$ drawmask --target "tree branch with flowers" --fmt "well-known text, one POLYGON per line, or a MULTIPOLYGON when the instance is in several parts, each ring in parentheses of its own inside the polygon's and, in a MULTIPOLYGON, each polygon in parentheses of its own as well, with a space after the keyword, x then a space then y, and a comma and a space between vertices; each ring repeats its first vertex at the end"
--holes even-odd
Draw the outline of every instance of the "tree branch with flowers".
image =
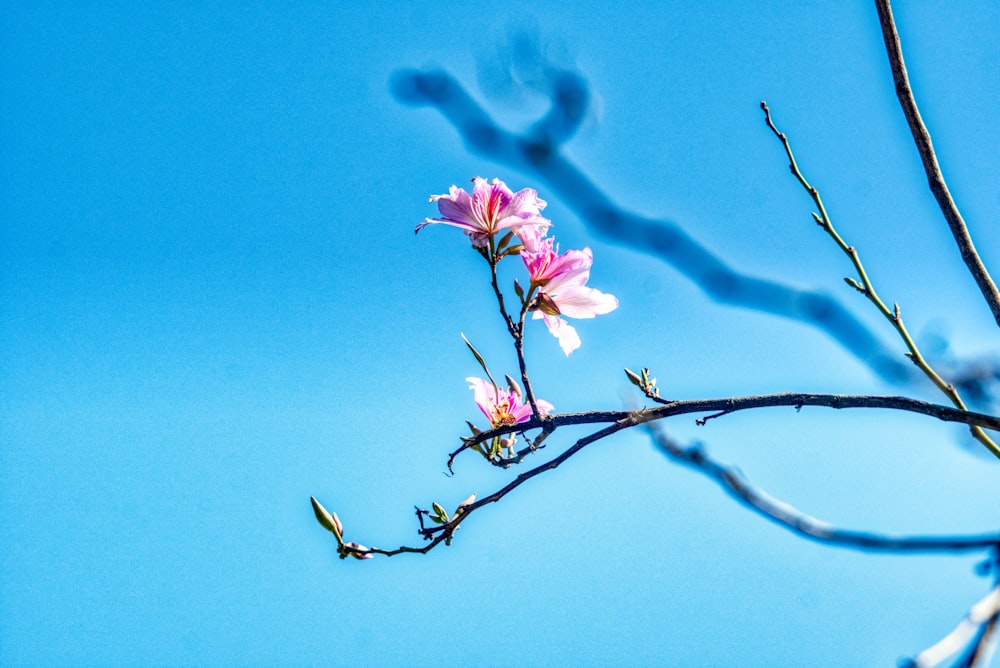
MULTIPOLYGON (((449 471, 459 454, 468 450, 479 454, 491 465, 507 469, 543 447, 543 442, 561 426, 587 424, 607 425, 578 440, 553 459, 523 473, 496 492, 477 500, 474 494, 463 500, 450 515, 440 503, 433 502, 430 509, 416 508, 423 545, 384 549, 345 541, 342 521, 314 498, 310 499, 318 521, 337 538, 339 556, 363 559, 407 553, 425 553, 442 543, 450 544, 458 527, 475 510, 498 501, 528 480, 557 467, 590 444, 622 430, 677 415, 707 413, 698 424, 741 410, 769 407, 823 406, 838 409, 860 408, 901 410, 968 425, 974 429, 1000 429, 999 417, 895 396, 830 395, 794 393, 686 401, 664 399, 648 369, 637 372, 625 368, 626 378, 657 406, 630 410, 556 414, 552 403, 535 395, 525 361, 524 350, 527 315, 543 322, 567 356, 580 347, 581 338, 562 316, 583 320, 608 313, 618 307, 618 298, 587 286, 594 258, 591 249, 560 251, 553 237, 548 235, 552 222, 540 215, 546 204, 531 187, 514 193, 502 180, 475 177, 471 194, 453 185, 447 195, 430 196, 439 208, 440 218, 428 218, 416 226, 416 232, 435 223, 460 228, 471 242, 471 248, 489 264, 491 289, 515 349, 520 368, 520 384, 508 374, 499 384, 483 356, 463 334, 462 338, 487 378, 467 377, 475 404, 489 423, 484 430, 469 422, 470 435, 462 438, 462 445, 448 456, 449 471), (497 266, 505 259, 519 257, 526 273, 526 289, 516 278, 511 286, 519 308, 512 315, 498 280, 497 266), (528 444, 518 450, 518 437, 528 444)), ((851 547, 904 551, 943 552, 977 550, 1000 545, 1000 533, 966 536, 914 537, 843 540, 844 532, 810 532, 812 538, 851 547)), ((746 479, 735 485, 734 476, 700 450, 666 449, 669 454, 729 483, 732 490, 744 490, 743 498, 764 498, 746 479)), ((788 520, 758 504, 751 504, 760 512, 798 532, 809 523, 802 519, 788 520)))
MULTIPOLYGON (((318 522, 334 536, 340 558, 366 559, 410 553, 424 554, 453 540, 458 529, 473 513, 500 500, 528 481, 553 470, 590 445, 623 430, 642 426, 663 456, 714 481, 738 503, 795 535, 833 547, 899 554, 941 554, 984 553, 980 572, 994 577, 990 594, 974 605, 958 627, 907 665, 933 666, 964 650, 958 666, 987 664, 1000 617, 1000 530, 970 535, 893 535, 838 527, 812 517, 758 487, 736 467, 714 459, 702 442, 682 446, 665 431, 663 420, 682 415, 699 415, 698 425, 743 410, 814 407, 902 411, 964 425, 987 452, 1000 459, 1000 448, 986 430, 1000 431, 1000 417, 970 410, 953 384, 935 370, 907 331, 899 305, 883 302, 857 251, 836 230, 821 196, 799 168, 787 136, 779 130, 766 103, 761 103, 766 128, 782 143, 791 171, 817 208, 812 218, 849 259, 856 275, 844 280, 885 318, 905 346, 905 358, 944 395, 950 406, 899 396, 793 393, 687 400, 664 398, 650 369, 623 369, 627 379, 650 405, 620 409, 558 414, 553 404, 537 395, 524 359, 529 320, 541 320, 567 357, 582 345, 580 334, 565 319, 587 319, 612 312, 619 304, 617 297, 588 286, 594 261, 591 249, 561 251, 550 232, 553 222, 541 215, 547 204, 532 187, 514 191, 499 179, 473 178, 471 192, 453 185, 447 194, 430 196, 440 215, 417 224, 416 231, 438 224, 460 229, 489 267, 489 287, 518 359, 517 375, 494 375, 481 351, 461 336, 483 373, 466 379, 486 423, 467 422, 469 433, 446 459, 449 472, 462 454, 477 453, 487 464, 504 469, 518 466, 554 442, 553 434, 564 425, 594 425, 594 431, 568 444, 546 461, 521 472, 487 496, 470 495, 450 510, 437 501, 415 510, 421 544, 385 549, 346 540, 342 520, 313 497, 311 503, 318 522), (523 274, 509 285, 501 285, 497 267, 504 260, 518 265, 523 274)), ((464 136, 470 147, 507 162, 512 168, 532 172, 556 190, 580 192, 580 217, 596 219, 595 227, 633 228, 633 238, 655 246, 653 226, 645 219, 613 209, 608 199, 558 151, 580 121, 579 94, 580 77, 562 72, 553 75, 553 105, 548 115, 520 136, 496 126, 447 73, 414 71, 394 82, 401 100, 436 105, 464 136)), ((979 258, 944 182, 910 90, 888 0, 876 0, 896 88, 928 173, 929 181, 953 232, 962 255, 993 312, 997 315, 997 290, 979 258)), ((853 349, 885 377, 901 377, 897 362, 877 361, 872 346, 853 349)), ((834 336, 838 330, 828 322, 814 321, 834 336)), ((752 289, 740 297, 755 305, 752 289)), ((761 285, 734 274, 733 280, 761 285)), ((692 245, 710 263, 716 260, 692 245)), ((779 314, 798 317, 785 309, 779 314)))

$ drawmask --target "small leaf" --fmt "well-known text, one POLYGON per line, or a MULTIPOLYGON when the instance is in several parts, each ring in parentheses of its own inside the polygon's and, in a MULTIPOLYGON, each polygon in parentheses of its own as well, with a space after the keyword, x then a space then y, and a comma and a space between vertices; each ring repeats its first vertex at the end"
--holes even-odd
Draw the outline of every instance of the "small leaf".
POLYGON ((641 388, 643 384, 642 378, 639 375, 627 368, 624 369, 624 370, 630 382, 637 387, 641 388))

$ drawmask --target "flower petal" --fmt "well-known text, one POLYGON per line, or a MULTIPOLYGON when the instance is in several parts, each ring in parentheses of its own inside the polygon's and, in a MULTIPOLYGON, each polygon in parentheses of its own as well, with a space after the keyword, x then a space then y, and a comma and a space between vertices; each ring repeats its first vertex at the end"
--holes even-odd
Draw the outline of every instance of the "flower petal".
POLYGON ((581 341, 574 328, 561 318, 540 313, 536 311, 534 318, 542 317, 551 334, 556 337, 562 349, 567 357, 575 350, 580 347, 581 341))
POLYGON ((619 300, 614 296, 592 288, 577 286, 563 288, 557 295, 550 295, 557 305, 561 314, 573 318, 591 318, 611 312, 619 306, 619 300))

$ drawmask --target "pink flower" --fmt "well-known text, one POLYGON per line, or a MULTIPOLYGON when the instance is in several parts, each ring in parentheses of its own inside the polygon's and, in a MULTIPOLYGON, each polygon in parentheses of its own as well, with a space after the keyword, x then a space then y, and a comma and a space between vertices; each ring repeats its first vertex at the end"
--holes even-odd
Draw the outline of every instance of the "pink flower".
POLYGON ((521 256, 529 272, 532 284, 540 290, 536 300, 535 319, 543 319, 550 332, 556 337, 567 356, 580 347, 581 343, 575 329, 559 316, 563 315, 574 318, 590 318, 608 313, 618 307, 619 303, 616 297, 586 286, 593 261, 592 252, 588 247, 581 251, 571 250, 559 256, 551 238, 543 239, 531 234, 524 234, 528 241, 521 240, 525 247, 521 256), (529 251, 529 242, 533 249, 529 251))
POLYGON ((514 194, 504 182, 495 178, 491 184, 477 176, 473 181, 474 187, 471 195, 453 184, 448 195, 431 195, 430 202, 437 202, 441 218, 428 218, 414 228, 416 232, 428 225, 438 223, 462 228, 470 238, 474 246, 487 247, 489 237, 504 229, 516 229, 523 226, 534 226, 547 227, 552 223, 540 215, 540 211, 548 204, 539 198, 535 190, 526 188, 514 194))
MULTIPOLYGON (((516 392, 495 387, 491 381, 469 376, 466 380, 471 383, 470 387, 474 392, 474 400, 484 414, 489 420, 492 428, 511 425, 528 421, 532 416, 532 410, 530 405, 523 403, 521 396, 516 392)), ((543 416, 554 410, 554 405, 544 400, 536 399, 536 405, 543 416)))

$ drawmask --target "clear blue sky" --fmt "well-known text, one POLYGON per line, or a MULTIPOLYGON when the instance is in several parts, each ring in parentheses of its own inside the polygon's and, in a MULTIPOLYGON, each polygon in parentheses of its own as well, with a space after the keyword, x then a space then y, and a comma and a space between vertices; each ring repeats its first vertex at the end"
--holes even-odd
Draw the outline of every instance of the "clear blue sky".
MULTIPOLYGON (((3 665, 509 665, 888 666, 941 638, 987 590, 974 558, 872 556, 805 543, 748 513, 699 476, 663 460, 642 433, 619 433, 476 515, 451 545, 427 556, 343 562, 311 514, 310 494, 338 512, 351 539, 386 547, 418 542, 412 508, 488 494, 514 475, 462 458, 452 479, 443 475, 446 454, 478 413, 464 379, 479 370, 458 336, 469 335, 499 374, 517 369, 487 289, 485 266, 454 229, 411 230, 435 209, 426 198, 479 175, 539 189, 563 248, 594 248, 591 285, 621 298, 617 312, 576 324, 584 345, 567 360, 541 325, 529 331, 528 356, 536 389, 562 412, 622 407, 623 367, 652 367, 666 397, 695 398, 786 391, 908 394, 938 401, 928 386, 889 386, 827 336, 800 323, 714 303, 671 266, 594 237, 563 202, 524 174, 467 152, 454 129, 434 110, 403 106, 387 85, 396 68, 436 66, 450 70, 507 128, 522 128, 545 110, 538 98, 499 99, 477 89, 477 68, 490 67, 512 28, 535 30, 551 57, 588 77, 596 106, 566 154, 620 205, 640 214, 670 219, 741 272, 835 295, 901 355, 885 324, 842 281, 851 266, 809 219, 811 203, 788 173, 781 147, 763 125, 758 103, 766 98, 844 235, 861 250, 873 279, 922 341, 944 334, 959 357, 998 351, 998 333, 933 203, 895 98, 872 2, 837 3, 595 3, 296 3, 206 7, 201 3, 8 3, 0 11, 0 659, 3 665)), ((998 527, 997 465, 967 447, 961 429, 914 416, 774 409, 695 425, 691 415, 667 424, 679 439, 695 438, 771 492, 816 516, 845 527, 897 533, 980 532, 998 527)), ((987 265, 1000 273, 997 2, 936 2, 895 8, 907 61, 945 172, 987 265)), ((549 443, 554 452, 575 436, 559 432, 549 443)))

